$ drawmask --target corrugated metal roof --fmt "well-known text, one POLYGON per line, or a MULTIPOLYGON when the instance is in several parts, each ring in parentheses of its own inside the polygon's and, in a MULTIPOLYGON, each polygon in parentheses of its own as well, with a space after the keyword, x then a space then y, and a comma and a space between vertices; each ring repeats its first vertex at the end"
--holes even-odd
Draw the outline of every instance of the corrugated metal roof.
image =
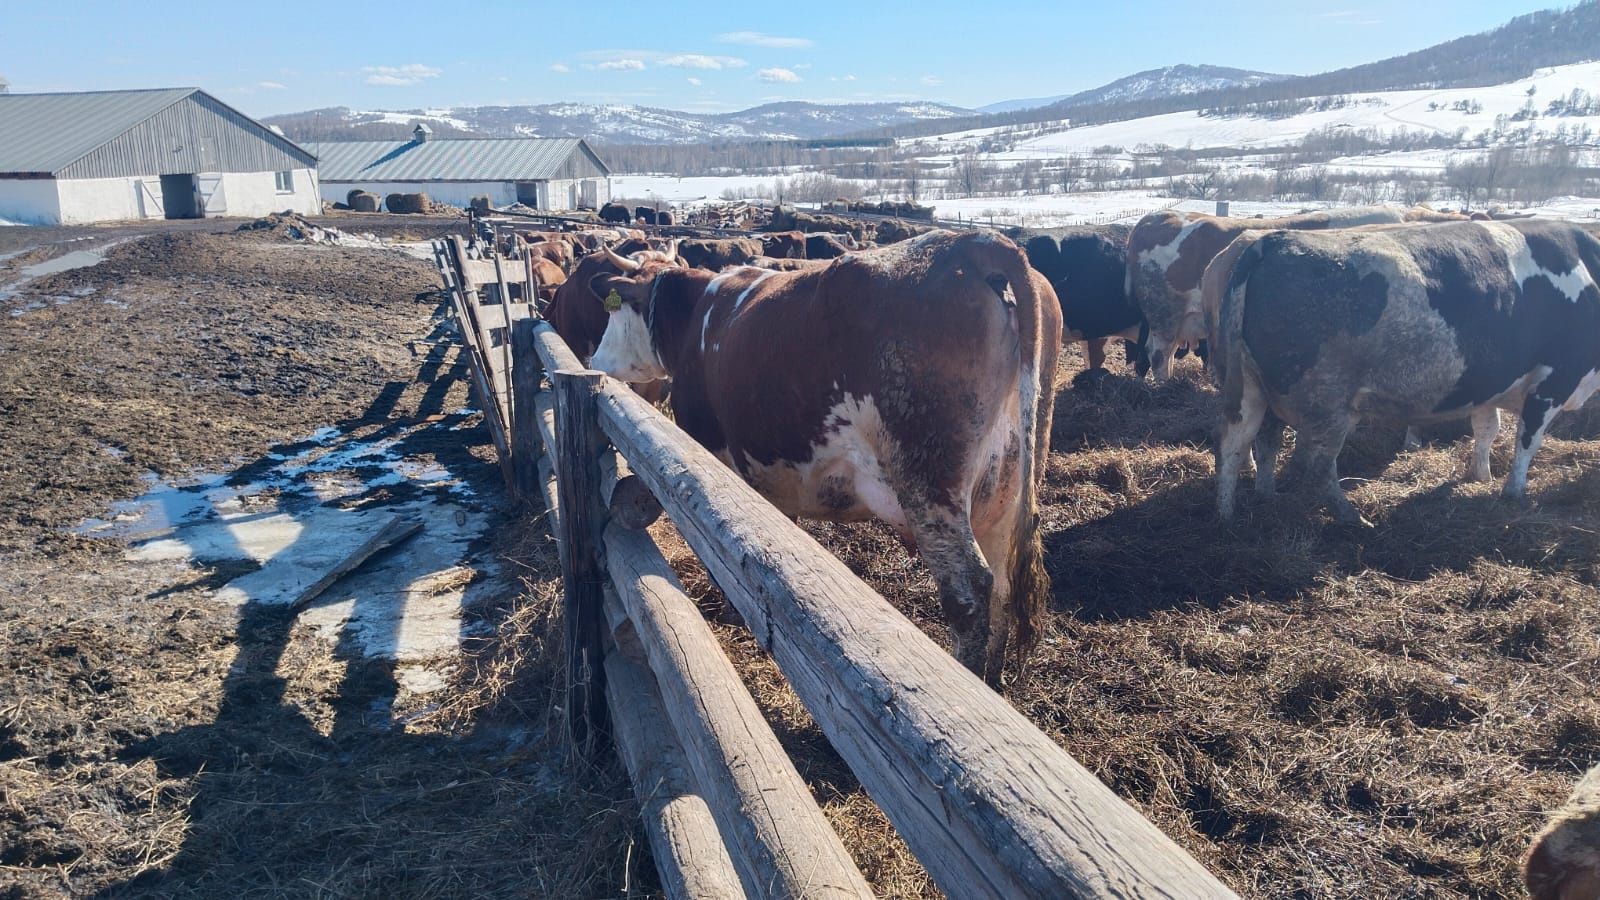
POLYGON ((0 173, 53 173, 197 90, 193 88, 42 94, 0 94, 0 173))
POLYGON ((315 164, 306 151, 196 87, 164 89, 35 94, 0 94, 0 174, 33 174, 75 178, 213 171, 261 171, 315 164))
POLYGON ((437 139, 424 141, 375 141, 307 143, 304 147, 318 157, 319 177, 325 182, 394 181, 532 181, 571 177, 569 165, 575 154, 586 156, 592 170, 603 176, 609 172, 580 138, 437 139))

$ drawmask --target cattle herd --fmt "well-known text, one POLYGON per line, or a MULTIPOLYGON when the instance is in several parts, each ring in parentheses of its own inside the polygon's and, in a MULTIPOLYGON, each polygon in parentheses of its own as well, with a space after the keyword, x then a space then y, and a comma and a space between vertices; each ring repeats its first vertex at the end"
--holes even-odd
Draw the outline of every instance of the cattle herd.
MULTIPOLYGON (((1285 472, 1347 523, 1365 523, 1341 489, 1336 460, 1349 433, 1366 418, 1420 425, 1469 419, 1475 442, 1470 478, 1487 480, 1502 409, 1519 416, 1506 496, 1524 496, 1529 465, 1556 413, 1580 407, 1600 384, 1600 237, 1590 227, 1547 219, 1498 219, 1374 206, 1268 220, 1161 211, 1128 225, 1013 233, 936 231, 884 247, 860 246, 846 236, 791 231, 741 238, 667 240, 622 227, 574 233, 523 233, 521 250, 540 261, 547 317, 581 359, 670 405, 677 423, 788 515, 836 521, 882 519, 919 553, 934 577, 961 662, 995 683, 1006 660, 1031 652, 1049 590, 1038 526, 1037 493, 1048 459, 1058 357, 1063 340, 1087 343, 1088 378, 1103 374, 1106 342, 1120 337, 1139 377, 1169 378, 1175 358, 1199 355, 1222 399, 1216 451, 1217 515, 1233 517, 1237 476, 1249 449, 1258 493, 1272 493, 1283 430, 1296 429, 1296 450, 1285 472)), ((1600 896, 1600 774, 1598 768, 1539 836, 1524 873, 1534 896, 1569 899, 1600 896)))

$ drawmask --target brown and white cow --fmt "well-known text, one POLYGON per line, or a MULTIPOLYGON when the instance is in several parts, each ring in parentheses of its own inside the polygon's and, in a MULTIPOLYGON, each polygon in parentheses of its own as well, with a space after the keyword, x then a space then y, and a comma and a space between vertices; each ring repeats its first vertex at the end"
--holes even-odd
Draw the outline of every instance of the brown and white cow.
POLYGON ((1524 881, 1532 900, 1600 900, 1600 765, 1596 765, 1582 778, 1565 804, 1554 812, 1531 844, 1523 869, 1524 881))
POLYGON ((1420 207, 1411 209, 1377 206, 1346 208, 1279 218, 1227 218, 1198 213, 1162 211, 1146 215, 1135 227, 1128 240, 1126 284, 1127 292, 1147 324, 1145 348, 1156 381, 1164 381, 1170 374, 1173 357, 1188 349, 1196 349, 1205 335, 1200 282, 1208 264, 1238 236, 1258 230, 1322 230, 1375 224, 1460 218, 1420 207))
POLYGON ((996 234, 938 232, 883 250, 850 254, 825 265, 786 273, 743 266, 717 274, 695 269, 666 269, 594 278, 593 293, 622 297, 591 364, 628 382, 670 377, 676 422, 788 515, 839 521, 880 518, 916 547, 935 577, 962 663, 995 682, 1009 645, 1024 655, 1034 642, 1049 588, 1037 525, 1036 489, 1046 467, 1061 322, 1056 294, 1012 242, 996 234))
POLYGON ((759 239, 763 247, 763 255, 773 258, 804 259, 807 255, 806 234, 800 231, 790 231, 762 234, 759 239))
POLYGON ((547 233, 543 235, 518 234, 524 253, 550 261, 559 267, 563 273, 570 272, 574 266, 577 254, 572 236, 564 233, 547 233))
POLYGON ((638 251, 630 255, 622 255, 603 247, 600 252, 589 255, 580 260, 572 273, 559 287, 545 315, 552 326, 581 360, 587 361, 596 351, 607 328, 608 314, 601 295, 594 294, 591 283, 600 274, 636 273, 643 264, 680 265, 675 253, 651 250, 638 251))
POLYGON ((1490 476, 1490 452, 1502 409, 1520 414, 1514 459, 1503 490, 1510 498, 1524 495, 1529 465, 1551 421, 1562 409, 1578 409, 1600 385, 1600 240, 1580 227, 1542 219, 1510 222, 1461 222, 1401 228, 1316 232, 1273 231, 1260 236, 1239 253, 1222 300, 1212 362, 1223 385, 1224 421, 1217 462, 1218 511, 1224 519, 1233 514, 1235 484, 1244 448, 1255 440, 1268 412, 1297 431, 1297 462, 1342 520, 1361 521, 1338 484, 1336 460, 1345 439, 1361 418, 1372 417, 1418 425, 1470 416, 1476 443, 1472 477, 1485 480, 1490 476))
POLYGON ((755 260, 764 256, 762 241, 752 238, 729 238, 725 239, 687 239, 681 242, 678 248, 678 255, 691 267, 719 271, 730 266, 750 264, 755 260))

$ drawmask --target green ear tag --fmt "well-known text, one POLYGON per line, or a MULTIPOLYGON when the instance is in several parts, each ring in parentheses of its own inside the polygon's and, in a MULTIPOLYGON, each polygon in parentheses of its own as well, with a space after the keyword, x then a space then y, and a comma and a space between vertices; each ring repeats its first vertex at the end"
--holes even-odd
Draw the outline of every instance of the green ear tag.
POLYGON ((622 298, 614 287, 604 299, 604 307, 608 313, 613 313, 621 309, 622 303, 622 298))

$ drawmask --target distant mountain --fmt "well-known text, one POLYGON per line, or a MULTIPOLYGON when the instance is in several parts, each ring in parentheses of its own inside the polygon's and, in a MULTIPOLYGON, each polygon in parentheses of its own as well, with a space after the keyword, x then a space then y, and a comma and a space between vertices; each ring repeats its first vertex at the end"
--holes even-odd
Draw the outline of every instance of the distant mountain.
POLYGON ((311 141, 332 140, 395 139, 407 138, 417 122, 426 122, 438 137, 485 136, 582 137, 597 142, 619 144, 664 144, 726 141, 812 139, 897 125, 909 122, 971 115, 973 111, 934 102, 835 104, 782 101, 731 113, 702 114, 639 106, 566 103, 525 106, 454 107, 389 111, 363 111, 340 107, 268 117, 262 122, 280 127, 289 138, 311 141))
POLYGON ((1089 99, 1076 94, 1039 107, 988 113, 940 123, 909 122, 852 136, 868 138, 910 138, 978 128, 1025 124, 1071 118, 1076 125, 1112 122, 1201 108, 1392 90, 1486 86, 1519 80, 1540 69, 1600 59, 1600 0, 1585 0, 1572 6, 1517 16, 1496 29, 1451 40, 1407 54, 1321 74, 1276 79, 1250 84, 1204 89, 1184 94, 1158 93, 1089 99))
POLYGON ((1050 106, 1061 109, 1097 104, 1184 96, 1204 92, 1252 86, 1285 79, 1291 76, 1219 66, 1181 64, 1137 73, 1086 91, 1040 98, 1009 100, 978 107, 978 111, 984 113, 1004 113, 1050 106))

